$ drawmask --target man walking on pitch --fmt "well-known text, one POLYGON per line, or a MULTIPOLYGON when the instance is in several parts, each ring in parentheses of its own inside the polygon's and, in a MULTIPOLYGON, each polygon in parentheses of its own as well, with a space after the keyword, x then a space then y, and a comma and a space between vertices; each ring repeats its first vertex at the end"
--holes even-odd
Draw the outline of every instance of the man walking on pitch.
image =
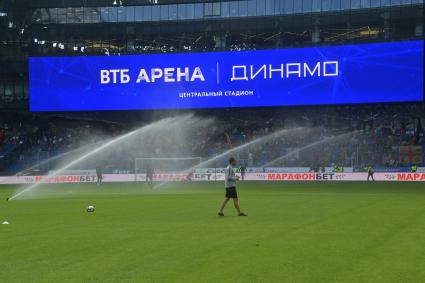
POLYGON ((242 181, 244 181, 246 170, 247 168, 245 164, 243 164, 240 168, 240 170, 242 181))
POLYGON ((153 187, 153 178, 154 170, 152 164, 149 162, 147 162, 145 167, 146 171, 146 183, 152 187, 153 187))
POLYGON ((97 185, 101 185, 103 181, 102 169, 101 168, 99 164, 97 167, 96 165, 96 171, 97 181, 97 185))
POLYGON ((229 164, 225 170, 225 184, 226 194, 224 199, 221 205, 220 210, 218 214, 220 216, 224 216, 224 215, 223 211, 226 205, 231 198, 233 199, 235 209, 237 210, 239 216, 246 216, 248 215, 242 212, 241 213, 239 206, 237 193, 236 188, 236 181, 240 179, 239 178, 238 175, 237 177, 233 168, 236 164, 236 162, 235 158, 231 157, 229 160, 229 164))
POLYGON ((371 181, 370 180, 371 177, 372 181, 375 181, 374 176, 374 169, 372 165, 369 165, 367 168, 367 173, 368 173, 367 177, 367 181, 371 181))

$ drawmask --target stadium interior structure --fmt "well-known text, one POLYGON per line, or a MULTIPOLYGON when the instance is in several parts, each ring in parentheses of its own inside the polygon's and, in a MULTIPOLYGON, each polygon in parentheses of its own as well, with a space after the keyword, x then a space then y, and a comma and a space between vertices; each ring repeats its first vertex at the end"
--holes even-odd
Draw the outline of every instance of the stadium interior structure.
MULTIPOLYGON (((208 141, 191 140, 193 151, 187 155, 208 158, 226 149, 237 146, 282 128, 305 127, 320 129, 310 139, 295 140, 278 138, 268 142, 267 146, 250 149, 239 156, 249 167, 256 167, 291 150, 302 147, 317 138, 338 136, 348 131, 361 131, 358 135, 345 138, 343 142, 327 144, 319 150, 305 151, 294 157, 279 161, 276 166, 320 168, 338 166, 350 167, 361 171, 370 163, 377 169, 399 171, 414 164, 421 166, 425 162, 424 111, 423 102, 388 103, 322 106, 187 110, 51 113, 29 113, 28 56, 69 56, 149 54, 255 50, 352 44, 424 39, 423 0, 252 0, 230 1, 160 0, 98 0, 94 1, 2 0, 0 7, 0 175, 13 175, 45 159, 79 147, 80 143, 95 132, 112 137, 163 117, 192 111, 199 117, 213 117, 226 125, 207 129, 208 141)), ((113 160, 104 167, 106 172, 134 172, 134 160, 113 160)), ((162 144, 157 157, 168 156, 166 150, 174 141, 170 140, 162 144)), ((49 171, 54 163, 36 170, 49 171)))
POLYGON ((424 0, 0 0, 0 282, 29 283, 205 282, 374 283, 425 282, 425 204, 424 13, 424 0))

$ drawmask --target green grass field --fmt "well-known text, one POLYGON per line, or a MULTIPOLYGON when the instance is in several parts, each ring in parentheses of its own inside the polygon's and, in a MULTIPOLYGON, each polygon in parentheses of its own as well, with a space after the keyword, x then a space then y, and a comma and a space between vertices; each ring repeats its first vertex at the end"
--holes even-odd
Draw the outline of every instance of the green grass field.
POLYGON ((305 282, 425 282, 425 185, 418 183, 277 183, 240 183, 239 190, 241 208, 248 213, 249 217, 237 217, 232 205, 225 209, 226 217, 220 218, 216 214, 224 193, 221 183, 169 184, 155 191, 136 184, 111 184, 98 187, 94 184, 78 185, 47 185, 39 190, 39 198, 6 202, 2 201, 17 189, 12 186, 0 186, 0 223, 7 219, 11 225, 0 225, 0 282, 305 282), (95 204, 96 212, 92 214, 84 212, 88 204, 95 204))

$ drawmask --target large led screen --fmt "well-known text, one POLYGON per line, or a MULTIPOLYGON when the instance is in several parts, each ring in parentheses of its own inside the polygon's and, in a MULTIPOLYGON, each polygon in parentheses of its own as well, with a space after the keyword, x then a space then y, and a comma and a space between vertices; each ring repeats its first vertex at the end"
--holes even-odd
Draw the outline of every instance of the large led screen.
POLYGON ((387 102, 423 101, 423 41, 405 41, 399 42, 269 50, 232 52, 190 53, 146 55, 114 56, 31 57, 29 61, 30 79, 30 111, 69 111, 208 108, 278 106, 368 103, 387 102))

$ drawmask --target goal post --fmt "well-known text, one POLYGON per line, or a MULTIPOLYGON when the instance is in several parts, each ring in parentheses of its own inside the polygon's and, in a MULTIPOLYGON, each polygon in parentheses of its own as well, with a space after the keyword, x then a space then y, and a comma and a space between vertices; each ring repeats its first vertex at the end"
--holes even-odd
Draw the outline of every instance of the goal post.
POLYGON ((196 169, 200 165, 202 161, 202 157, 136 157, 134 165, 135 181, 146 181, 146 174, 149 170, 155 174, 162 173, 191 173, 192 169, 196 169))

